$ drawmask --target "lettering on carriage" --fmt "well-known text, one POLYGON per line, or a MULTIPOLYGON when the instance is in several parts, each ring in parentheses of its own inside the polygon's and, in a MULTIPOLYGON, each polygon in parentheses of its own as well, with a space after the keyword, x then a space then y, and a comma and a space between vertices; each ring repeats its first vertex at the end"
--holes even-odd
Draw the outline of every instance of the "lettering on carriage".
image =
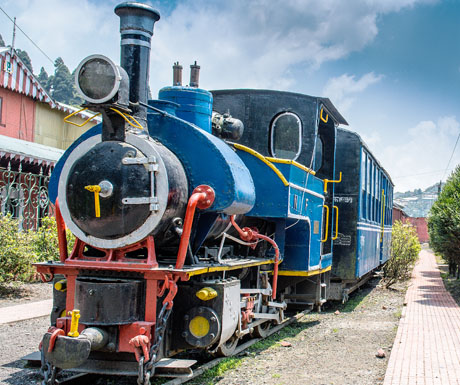
POLYGON ((334 240, 334 245, 343 246, 350 246, 351 244, 351 236, 343 234, 339 232, 336 240, 334 240))
POLYGON ((334 199, 334 203, 345 203, 349 204, 353 202, 353 197, 346 197, 338 196, 340 197, 335 196, 334 199))

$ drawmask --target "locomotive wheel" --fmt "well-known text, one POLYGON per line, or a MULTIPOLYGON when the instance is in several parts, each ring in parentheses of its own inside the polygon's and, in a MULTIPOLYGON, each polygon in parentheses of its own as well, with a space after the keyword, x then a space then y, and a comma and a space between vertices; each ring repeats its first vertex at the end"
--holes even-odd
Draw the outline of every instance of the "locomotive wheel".
POLYGON ((271 328, 271 322, 265 322, 255 327, 254 326, 254 330, 252 334, 253 337, 262 338, 263 338, 267 337, 271 328))
POLYGON ((217 351, 217 355, 221 357, 227 357, 233 355, 234 352, 237 346, 239 340, 236 336, 232 337, 222 345, 218 347, 217 351))

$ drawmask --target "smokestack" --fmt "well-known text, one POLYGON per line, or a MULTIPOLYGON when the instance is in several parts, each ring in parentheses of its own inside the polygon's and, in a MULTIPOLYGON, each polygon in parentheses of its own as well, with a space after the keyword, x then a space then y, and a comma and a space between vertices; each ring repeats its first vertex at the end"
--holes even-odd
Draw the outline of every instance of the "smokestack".
POLYGON ((173 86, 181 86, 182 84, 182 71, 183 67, 178 62, 173 64, 173 86))
MULTIPOLYGON (((121 54, 120 65, 127 71, 130 81, 129 101, 135 103, 140 102, 147 103, 148 95, 149 65, 151 41, 155 22, 160 19, 160 13, 150 6, 145 4, 133 2, 125 2, 116 6, 114 11, 120 18, 121 48, 121 54)), ((133 107, 133 113, 136 118, 141 120, 141 124, 146 124, 146 108, 141 106, 133 107)))
POLYGON ((196 60, 194 64, 189 67, 191 68, 190 75, 190 87, 198 88, 199 86, 199 76, 200 66, 198 65, 197 64, 196 60))

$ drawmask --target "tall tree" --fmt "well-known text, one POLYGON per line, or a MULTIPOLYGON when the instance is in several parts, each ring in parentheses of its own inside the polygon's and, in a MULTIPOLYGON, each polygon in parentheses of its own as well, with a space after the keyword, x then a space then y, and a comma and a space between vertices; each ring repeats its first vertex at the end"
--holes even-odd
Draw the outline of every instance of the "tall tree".
POLYGON ((28 68, 32 73, 33 71, 33 69, 31 60, 28 54, 25 50, 17 49, 15 49, 16 53, 21 60, 28 68))
POLYGON ((4 41, 0 33, 0 47, 5 47, 6 46, 4 41))
POLYGON ((447 181, 442 191, 433 205, 428 218, 428 227, 430 238, 430 245, 436 253, 440 253, 448 262, 452 273, 455 265, 460 266, 460 170, 458 165, 447 181))
POLYGON ((40 72, 37 78, 41 85, 49 92, 50 92, 48 81, 49 77, 44 67, 41 67, 40 72))
POLYGON ((55 62, 55 70, 54 75, 48 78, 47 86, 52 90, 52 97, 58 101, 64 103, 73 105, 77 105, 81 104, 81 99, 78 98, 73 76, 71 74, 68 68, 65 64, 62 58, 58 57, 55 62))

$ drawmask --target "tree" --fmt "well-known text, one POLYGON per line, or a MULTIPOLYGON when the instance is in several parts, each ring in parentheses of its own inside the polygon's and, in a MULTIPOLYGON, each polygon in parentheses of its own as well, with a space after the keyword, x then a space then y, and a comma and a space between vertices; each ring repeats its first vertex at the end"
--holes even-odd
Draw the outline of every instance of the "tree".
POLYGON ((51 93, 53 98, 63 103, 74 105, 78 105, 82 103, 82 99, 78 97, 73 77, 70 73, 69 69, 65 64, 62 58, 58 57, 55 62, 55 70, 54 75, 50 76, 47 83, 46 88, 52 89, 51 93))
POLYGON ((409 278, 412 267, 416 260, 421 249, 415 227, 408 223, 404 223, 400 221, 396 221, 393 225, 392 231, 391 252, 391 258, 386 263, 383 268, 386 288, 389 287, 399 280, 403 280, 409 278))
POLYGON ((438 198, 433 205, 428 216, 428 229, 430 237, 430 245, 435 252, 441 255, 448 261, 450 273, 453 273, 456 268, 460 263, 460 174, 460 166, 457 166, 447 181, 438 198))
POLYGON ((0 33, 0 47, 5 47, 6 46, 4 41, 0 33))
POLYGON ((48 92, 50 92, 50 89, 46 87, 50 86, 49 85, 48 82, 49 78, 47 73, 43 66, 42 68, 41 66, 40 72, 37 78, 40 83, 47 91, 48 92))
POLYGON ((15 49, 17 55, 30 71, 33 72, 33 69, 31 60, 27 52, 20 49, 15 49))

